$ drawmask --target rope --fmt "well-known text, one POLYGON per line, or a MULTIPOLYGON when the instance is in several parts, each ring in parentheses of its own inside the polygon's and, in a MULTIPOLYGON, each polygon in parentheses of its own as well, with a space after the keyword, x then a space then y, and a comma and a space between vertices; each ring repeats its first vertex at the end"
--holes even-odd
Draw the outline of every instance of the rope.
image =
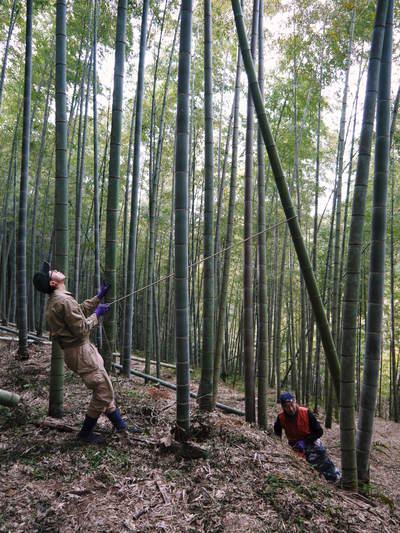
MULTIPOLYGON (((289 221, 297 217, 295 214, 294 216, 284 220, 240 241, 211 255, 197 261, 187 266, 189 269, 199 265, 214 257, 224 253, 237 246, 246 242, 251 239, 257 237, 262 234, 272 230, 289 221)), ((151 283, 136 290, 109 303, 110 306, 125 299, 133 295, 143 291, 168 279, 174 277, 174 273, 162 277, 158 280, 151 283)))
MULTIPOLYGON (((200 264, 233 248, 234 247, 244 243, 262 234, 272 230, 289 221, 297 217, 295 214, 294 216, 284 220, 261 231, 254 234, 253 235, 242 240, 213 254, 195 262, 189 265, 188 268, 192 268, 200 264)), ((121 301, 137 293, 141 292, 174 276, 176 274, 172 273, 172 274, 165 276, 154 282, 145 286, 109 303, 110 306, 121 301)), ((112 347, 103 323, 101 325, 103 333, 103 338, 106 342, 111 353, 112 347)), ((178 424, 176 423, 177 428, 184 432, 185 432, 184 428, 180 428, 178 424)), ((205 396, 209 396, 209 394, 204 394, 206 395, 195 398, 198 400, 205 396)), ((120 388, 120 383, 117 378, 117 384, 119 390, 120 388)), ((196 394, 191 391, 192 395, 196 394)))

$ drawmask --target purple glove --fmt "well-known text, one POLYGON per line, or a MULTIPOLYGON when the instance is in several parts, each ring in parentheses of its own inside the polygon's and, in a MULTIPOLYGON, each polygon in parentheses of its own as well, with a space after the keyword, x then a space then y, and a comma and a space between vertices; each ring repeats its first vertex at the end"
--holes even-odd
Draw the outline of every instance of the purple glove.
POLYGON ((303 453, 305 452, 305 441, 303 440, 298 440, 293 446, 293 450, 303 453))
POLYGON ((99 304, 96 309, 95 312, 98 318, 108 312, 110 308, 110 305, 108 304, 99 304))
POLYGON ((97 295, 98 298, 101 299, 105 296, 111 286, 112 285, 108 283, 104 280, 103 279, 101 287, 97 295))

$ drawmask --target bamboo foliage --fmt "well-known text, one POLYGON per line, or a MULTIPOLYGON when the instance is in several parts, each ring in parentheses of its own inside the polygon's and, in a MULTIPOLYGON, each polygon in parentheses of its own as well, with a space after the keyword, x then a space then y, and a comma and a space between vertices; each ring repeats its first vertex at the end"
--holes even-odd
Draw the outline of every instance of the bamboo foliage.
POLYGON ((11 39, 15 24, 16 16, 16 1, 18 0, 13 0, 12 10, 11 11, 9 27, 8 31, 7 40, 4 52, 4 56, 1 70, 0 79, 0 110, 1 112, 1 107, 3 91, 5 77, 7 62, 11 39))

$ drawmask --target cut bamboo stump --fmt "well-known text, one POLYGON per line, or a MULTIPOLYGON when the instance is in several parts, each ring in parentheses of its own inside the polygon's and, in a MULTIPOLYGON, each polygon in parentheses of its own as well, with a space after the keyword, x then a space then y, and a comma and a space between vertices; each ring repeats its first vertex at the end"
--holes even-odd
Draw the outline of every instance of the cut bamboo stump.
POLYGON ((9 407, 14 407, 18 404, 20 400, 20 396, 14 393, 0 389, 0 405, 1 405, 9 407))

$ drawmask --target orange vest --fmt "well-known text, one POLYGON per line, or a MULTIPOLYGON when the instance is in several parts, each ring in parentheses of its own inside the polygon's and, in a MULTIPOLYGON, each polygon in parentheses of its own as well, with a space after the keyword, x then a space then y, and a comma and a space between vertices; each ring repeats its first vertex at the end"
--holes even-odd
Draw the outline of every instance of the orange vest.
POLYGON ((309 424, 308 413, 308 408, 298 406, 297 416, 292 417, 286 416, 283 410, 278 416, 282 427, 284 429, 290 445, 294 445, 297 441, 302 440, 311 435, 309 424))

